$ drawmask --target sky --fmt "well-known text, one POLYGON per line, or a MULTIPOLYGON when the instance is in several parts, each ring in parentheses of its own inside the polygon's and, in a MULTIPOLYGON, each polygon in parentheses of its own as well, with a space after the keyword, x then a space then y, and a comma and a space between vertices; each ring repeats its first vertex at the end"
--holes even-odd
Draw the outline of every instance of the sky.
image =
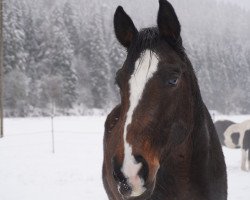
POLYGON ((250 11, 250 0, 219 0, 217 1, 231 2, 240 6, 243 8, 245 8, 245 9, 250 11))

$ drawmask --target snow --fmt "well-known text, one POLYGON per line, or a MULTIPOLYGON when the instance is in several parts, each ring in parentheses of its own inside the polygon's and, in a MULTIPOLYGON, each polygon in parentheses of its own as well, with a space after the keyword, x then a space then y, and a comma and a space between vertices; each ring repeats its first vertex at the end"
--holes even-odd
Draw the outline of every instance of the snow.
MULTIPOLYGON (((0 195, 1 200, 65 200, 108 200, 102 185, 101 175, 102 159, 102 146, 103 128, 105 117, 56 117, 54 120, 55 142, 55 154, 52 153, 51 136, 51 118, 12 118, 4 120, 5 137, 0 140, 0 186, 1 190, 0 195)), ((250 172, 245 172, 240 169, 241 154, 240 150, 224 148, 228 172, 229 194, 228 200, 249 200, 250 194, 250 172)), ((239 122, 250 118, 250 116, 216 116, 215 119, 230 119, 234 121, 239 122)))
POLYGON ((102 151, 102 140, 104 117, 59 117, 54 120, 55 130, 55 154, 52 154, 51 138, 50 129, 51 123, 50 118, 9 119, 4 119, 5 127, 5 137, 0 140, 0 186, 1 190, 0 197, 1 200, 15 200, 19 199, 24 200, 59 200, 69 199, 74 200, 100 199, 107 200, 101 181, 102 151))

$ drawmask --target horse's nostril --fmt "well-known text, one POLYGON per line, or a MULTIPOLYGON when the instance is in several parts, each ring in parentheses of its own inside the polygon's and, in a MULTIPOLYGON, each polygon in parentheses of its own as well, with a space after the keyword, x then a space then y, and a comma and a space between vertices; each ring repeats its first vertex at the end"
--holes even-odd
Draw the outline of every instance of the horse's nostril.
POLYGON ((125 182, 126 183, 120 183, 119 186, 119 191, 121 195, 126 196, 130 196, 132 192, 132 188, 125 182))
POLYGON ((121 171, 121 166, 117 161, 116 157, 113 157, 111 161, 112 163, 113 168, 113 172, 112 173, 115 181, 123 183, 126 182, 126 179, 121 171))
POLYGON ((119 185, 118 189, 121 195, 125 196, 126 197, 130 196, 132 192, 132 188, 128 185, 127 181, 122 172, 119 170, 115 171, 115 169, 113 172, 113 176, 115 180, 118 184, 119 185))
POLYGON ((145 159, 140 155, 136 155, 135 158, 138 163, 142 163, 142 166, 138 174, 139 176, 143 178, 146 183, 147 177, 148 179, 149 170, 148 165, 145 159))
POLYGON ((117 170, 113 171, 113 176, 115 180, 116 181, 120 183, 126 183, 126 179, 123 174, 120 170, 117 170))

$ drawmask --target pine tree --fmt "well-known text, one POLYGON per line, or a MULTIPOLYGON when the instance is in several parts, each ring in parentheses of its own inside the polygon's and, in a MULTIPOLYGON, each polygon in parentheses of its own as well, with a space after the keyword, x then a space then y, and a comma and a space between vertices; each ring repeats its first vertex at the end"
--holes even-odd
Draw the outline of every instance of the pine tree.
POLYGON ((89 81, 92 86, 92 90, 94 105, 97 108, 104 108, 108 104, 111 91, 109 86, 109 82, 111 75, 109 69, 109 50, 107 44, 106 36, 105 32, 104 21, 102 17, 104 13, 100 11, 94 14, 92 25, 91 23, 89 30, 88 35, 91 35, 85 43, 87 46, 88 52, 86 52, 89 59, 90 80, 89 81))
POLYGON ((52 20, 50 36, 50 49, 48 49, 47 55, 49 55, 50 66, 50 75, 61 75, 63 78, 63 98, 61 107, 71 108, 75 102, 77 98, 76 89, 76 83, 77 79, 75 71, 72 67, 73 53, 73 48, 70 43, 68 35, 65 32, 65 27, 61 11, 56 7, 52 14, 52 20))
POLYGON ((72 45, 74 49, 74 54, 77 55, 79 54, 80 45, 79 40, 80 42, 80 38, 77 29, 76 25, 77 17, 76 17, 72 8, 72 4, 70 2, 66 2, 64 5, 63 10, 63 18, 65 27, 69 37, 70 42, 72 45))
POLYGON ((26 40, 24 31, 23 14, 23 6, 22 2, 19 2, 19 1, 14 4, 7 4, 7 2, 4 2, 4 10, 6 10, 3 15, 3 28, 4 46, 4 72, 7 73, 14 69, 18 69, 24 71, 26 67, 26 63, 28 55, 25 49, 25 40, 26 40))
POLYGON ((29 104, 27 103, 28 97, 28 92, 29 79, 25 74, 25 73, 17 69, 13 70, 7 74, 5 76, 4 83, 5 81, 4 87, 5 85, 4 92, 4 98, 5 96, 4 107, 8 109, 4 109, 5 115, 6 116, 21 116, 23 117, 28 115, 29 113, 29 104))

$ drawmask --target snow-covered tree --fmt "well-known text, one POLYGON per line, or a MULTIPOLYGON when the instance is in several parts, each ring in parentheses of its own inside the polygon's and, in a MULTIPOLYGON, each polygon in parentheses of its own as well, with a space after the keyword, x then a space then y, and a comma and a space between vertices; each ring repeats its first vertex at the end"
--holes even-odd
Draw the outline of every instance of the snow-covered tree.
POLYGON ((24 71, 26 67, 26 62, 28 54, 25 48, 25 39, 26 41, 24 30, 24 25, 23 18, 24 20, 23 11, 23 3, 18 1, 9 5, 7 2, 4 2, 4 11, 6 10, 7 11, 3 13, 3 29, 4 45, 3 43, 4 49, 4 72, 7 73, 14 69, 18 69, 24 71))
POLYGON ((77 98, 76 89, 76 83, 77 79, 75 71, 72 67, 73 53, 73 48, 71 44, 68 35, 64 32, 66 32, 65 26, 62 13, 57 7, 52 13, 52 17, 50 37, 50 47, 47 52, 47 55, 50 61, 49 66, 49 75, 61 75, 63 78, 63 92, 64 94, 62 98, 62 106, 70 108, 72 107, 77 98))
POLYGON ((28 92, 29 79, 24 73, 17 69, 12 70, 12 71, 5 75, 4 80, 4 96, 5 98, 4 105, 7 109, 5 112, 7 116, 27 116, 29 112, 28 95, 29 90, 28 92))
MULTIPOLYGON (((13 98, 17 98, 13 92, 5 95, 5 112, 12 115, 33 115, 46 114, 50 103, 46 99, 48 95, 48 88, 51 82, 61 88, 62 96, 57 95, 53 97, 58 109, 59 114, 64 114, 73 108, 96 108, 107 109, 117 103, 119 99, 117 88, 114 84, 114 76, 125 60, 125 50, 117 41, 113 32, 113 15, 117 6, 121 4, 132 18, 137 28, 148 27, 156 24, 156 19, 158 8, 158 2, 154 0, 134 0, 132 5, 129 1, 117 0, 115 4, 113 0, 95 0, 91 1, 85 0, 57 0, 53 1, 47 0, 9 0, 4 2, 3 16, 4 52, 4 69, 6 82, 14 82, 5 86, 9 90, 11 84, 19 86, 20 91, 25 91, 25 103, 28 107, 25 112, 19 112, 25 107, 20 104, 16 104, 17 110, 12 110, 13 98), (19 79, 27 79, 29 84, 24 83, 18 85, 19 79)), ((249 23, 250 11, 231 4, 215 0, 169 0, 175 8, 182 25, 182 35, 185 48, 197 74, 203 98, 209 109, 214 109, 224 113, 248 113, 250 109, 250 27, 249 23)))

